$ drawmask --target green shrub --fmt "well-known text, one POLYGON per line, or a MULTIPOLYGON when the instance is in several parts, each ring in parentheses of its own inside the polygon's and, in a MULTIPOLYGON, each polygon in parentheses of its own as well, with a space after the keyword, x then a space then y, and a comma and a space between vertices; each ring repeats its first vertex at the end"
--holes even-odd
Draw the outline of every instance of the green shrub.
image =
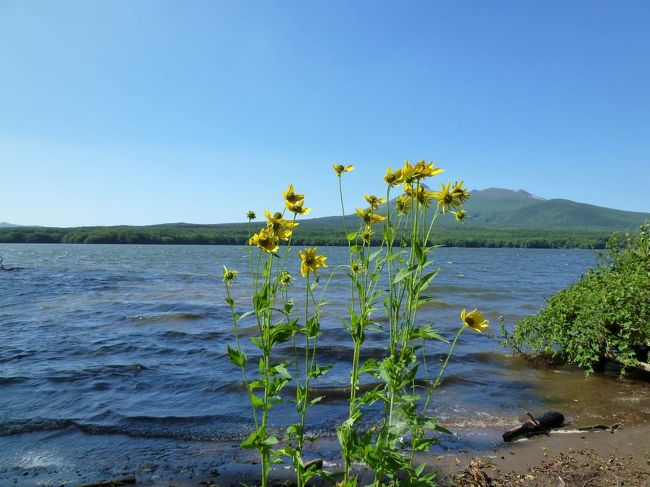
POLYGON ((538 314, 521 320, 516 326, 512 335, 506 335, 505 344, 529 356, 543 356, 557 358, 580 366, 591 372, 603 364, 605 360, 613 360, 623 365, 622 374, 628 368, 633 367, 650 370, 647 365, 650 340, 650 223, 644 223, 637 234, 611 237, 605 251, 599 255, 599 263, 575 284, 553 296, 538 314))

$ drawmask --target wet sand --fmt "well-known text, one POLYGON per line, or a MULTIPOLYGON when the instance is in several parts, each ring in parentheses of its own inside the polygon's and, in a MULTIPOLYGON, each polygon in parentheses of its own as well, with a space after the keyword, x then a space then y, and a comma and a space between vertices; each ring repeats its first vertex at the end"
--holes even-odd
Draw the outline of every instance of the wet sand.
MULTIPOLYGON (((559 486, 574 487, 645 486, 650 485, 650 422, 629 426, 622 425, 614 431, 579 431, 569 426, 550 433, 506 444, 488 451, 457 451, 439 455, 420 456, 418 460, 426 462, 431 470, 438 472, 438 481, 441 487, 461 486, 481 487, 529 486, 534 487, 559 486)), ((139 476, 128 479, 139 486, 160 487, 217 487, 238 486, 244 483, 252 486, 256 483, 259 464, 229 462, 215 467, 210 473, 185 473, 152 477, 139 476)), ((293 473, 289 467, 275 469, 273 473, 273 486, 293 486, 293 473)), ((334 471, 341 467, 332 459, 325 459, 325 470, 334 471)), ((370 473, 359 467, 363 485, 371 481, 370 473)), ((114 483, 101 485, 134 485, 114 483)), ((317 481, 312 485, 328 485, 317 481)))
POLYGON ((543 435, 510 443, 489 453, 478 454, 470 452, 437 458, 432 462, 439 474, 439 481, 442 486, 458 485, 503 487, 512 485, 533 486, 577 486, 581 487, 610 486, 650 486, 650 423, 627 427, 623 426, 614 431, 578 431, 569 427, 556 430, 547 436, 543 435))

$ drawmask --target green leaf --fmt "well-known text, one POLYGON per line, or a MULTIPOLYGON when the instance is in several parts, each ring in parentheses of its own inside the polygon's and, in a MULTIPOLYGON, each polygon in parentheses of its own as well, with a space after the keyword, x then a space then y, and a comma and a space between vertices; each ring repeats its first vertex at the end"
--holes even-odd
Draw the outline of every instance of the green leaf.
POLYGON ((408 268, 403 268, 399 270, 393 281, 393 285, 398 283, 407 277, 413 274, 413 273, 417 268, 417 266, 412 266, 408 268))
POLYGON ((436 277, 439 271, 439 269, 437 270, 432 272, 425 275, 420 278, 416 287, 417 292, 421 292, 423 290, 427 289, 430 285, 431 281, 436 277))
POLYGON ((251 400, 252 404, 255 409, 263 409, 264 407, 264 401, 260 397, 255 394, 251 394, 251 400))
POLYGON ((227 348, 227 353, 231 362, 236 366, 241 367, 245 366, 246 362, 246 357, 244 353, 239 350, 237 350, 228 345, 227 348))
POLYGON ((379 256, 382 254, 383 250, 384 249, 379 249, 370 254, 368 258, 368 261, 372 262, 373 261, 379 256))
POLYGON ((445 343, 449 343, 449 341, 438 333, 433 327, 430 323, 429 325, 424 325, 417 327, 413 330, 412 336, 412 340, 419 339, 432 339, 441 341, 445 343))
POLYGON ((280 376, 287 379, 291 379, 292 378, 289 372, 286 367, 288 364, 288 362, 285 362, 278 364, 271 368, 271 374, 280 376))
POLYGON ((319 315, 314 315, 308 319, 305 328, 305 336, 309 339, 316 337, 320 332, 320 326, 319 315))
POLYGON ((249 435, 249 437, 240 444, 241 447, 247 449, 253 449, 258 447, 259 441, 259 430, 256 430, 249 435))
POLYGON ((264 439, 263 443, 268 446, 272 446, 278 443, 280 441, 274 436, 270 436, 265 439, 264 439))
POLYGON ((321 366, 318 364, 314 363, 311 368, 309 372, 310 377, 316 379, 328 373, 329 371, 333 366, 334 365, 329 365, 321 366))

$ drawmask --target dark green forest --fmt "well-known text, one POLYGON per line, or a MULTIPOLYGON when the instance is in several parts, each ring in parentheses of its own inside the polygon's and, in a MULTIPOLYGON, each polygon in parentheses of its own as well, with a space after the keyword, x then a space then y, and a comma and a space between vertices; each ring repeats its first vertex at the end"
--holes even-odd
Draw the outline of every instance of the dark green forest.
MULTIPOLYGON (((59 228, 33 227, 0 228, 0 243, 70 243, 93 244, 166 244, 189 245, 222 245, 245 244, 248 237, 247 224, 194 225, 190 224, 169 224, 167 225, 59 228)), ((434 244, 451 247, 506 247, 529 248, 604 248, 609 235, 608 231, 582 230, 558 230, 511 228, 469 227, 459 226, 441 227, 434 231, 431 240, 434 244)), ((293 245, 346 245, 343 229, 333 224, 315 225, 305 221, 294 235, 293 245)), ((250 226, 253 231, 259 229, 261 223, 250 226)))

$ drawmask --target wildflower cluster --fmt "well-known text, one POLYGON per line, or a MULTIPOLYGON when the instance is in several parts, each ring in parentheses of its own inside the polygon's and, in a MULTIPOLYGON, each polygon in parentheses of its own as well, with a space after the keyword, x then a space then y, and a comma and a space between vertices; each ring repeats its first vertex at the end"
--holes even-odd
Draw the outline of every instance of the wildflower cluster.
MULTIPOLYGON (((356 487, 359 479, 352 467, 356 463, 364 464, 374 472, 374 485, 435 485, 435 477, 414 464, 415 452, 428 450, 436 440, 430 432, 447 432, 430 416, 428 408, 433 392, 438 385, 461 333, 467 328, 481 333, 489 324, 479 309, 461 310, 459 328, 435 380, 430 380, 420 367, 425 359, 425 343, 433 340, 449 344, 430 323, 421 323, 417 312, 428 298, 424 294, 439 271, 432 268, 430 237, 437 218, 451 211, 459 222, 466 218, 462 205, 470 195, 461 182, 441 184, 441 191, 433 191, 424 183, 444 171, 433 163, 422 160, 414 164, 407 161, 397 170, 389 168, 384 177, 387 187, 385 196, 365 195, 366 208, 358 208, 355 213, 360 220, 355 232, 349 233, 343 203, 342 176, 355 168, 351 165, 333 164, 338 182, 343 223, 348 243, 349 265, 344 266, 350 285, 350 298, 347 315, 341 318, 352 342, 350 381, 349 415, 337 429, 343 465, 342 479, 338 485, 356 487), (385 342, 385 357, 362 360, 364 343, 369 333, 377 333, 385 342), (361 420, 372 405, 381 404, 384 410, 381 423, 364 430, 361 420), (364 375, 371 376, 379 385, 362 393, 360 385, 364 375), (403 193, 391 200, 391 190, 402 187, 403 193), (382 307, 386 314, 382 320, 375 315, 382 307), (376 234, 381 236, 378 247, 372 247, 376 234), (401 441, 408 436, 411 442, 401 441)), ((289 461, 294 465, 297 487, 303 487, 315 474, 331 480, 327 473, 303 462, 307 413, 321 398, 313 396, 313 382, 326 374, 332 366, 318 363, 318 338, 321 332, 320 320, 327 284, 318 299, 313 295, 319 282, 318 270, 328 269, 327 259, 316 246, 297 251, 297 261, 304 284, 304 314, 295 312, 294 299, 288 294, 294 280, 287 270, 293 233, 298 226, 297 217, 311 211, 304 207, 305 195, 296 193, 292 184, 282 193, 285 208, 283 212, 265 211, 266 225, 251 236, 250 223, 257 216, 252 211, 248 213, 250 278, 253 294, 251 310, 240 314, 231 293, 239 272, 223 267, 223 278, 234 325, 235 347, 228 346, 228 355, 232 363, 240 368, 249 398, 255 429, 241 446, 259 451, 261 470, 261 485, 267 487, 272 465, 289 461), (270 410, 281 401, 295 404, 298 420, 287 427, 284 437, 278 438, 268 430, 270 410), (258 334, 250 339, 258 350, 254 367, 240 345, 239 323, 248 316, 255 317, 258 334), (275 347, 288 342, 292 344, 293 354, 290 360, 278 360, 275 347), (284 388, 291 383, 295 388, 295 398, 288 398, 284 388)))
POLYGON ((364 196, 369 208, 360 208, 355 212, 361 221, 359 229, 348 236, 350 243, 350 314, 345 323, 353 343, 353 355, 350 381, 349 416, 338 429, 344 464, 343 486, 355 486, 359 480, 351 468, 354 463, 366 464, 375 474, 374 485, 436 485, 433 475, 425 473, 422 466, 413 465, 415 451, 426 451, 436 440, 426 433, 430 431, 446 432, 428 413, 432 392, 438 385, 459 337, 466 327, 479 332, 489 325, 477 308, 470 312, 463 310, 460 316, 461 325, 435 381, 425 388, 419 387, 415 377, 425 380, 419 367, 425 358, 417 355, 428 340, 445 341, 430 324, 419 324, 418 307, 429 298, 423 296, 438 271, 431 269, 430 253, 433 248, 429 242, 434 223, 440 215, 452 211, 459 222, 467 215, 461 207, 470 195, 461 182, 442 184, 441 192, 431 191, 425 181, 442 173, 443 169, 423 160, 413 164, 408 161, 399 169, 388 168, 384 178, 387 186, 386 197, 364 196), (374 331, 385 334, 387 354, 383 360, 369 359, 361 363, 362 350, 367 334, 374 331), (358 425, 369 407, 379 402, 384 404, 383 423, 365 432, 358 425), (382 384, 362 394, 360 394, 361 375, 369 375, 382 384), (383 302, 389 327, 382 329, 373 315, 383 302), (379 248, 373 250, 371 246, 374 229, 380 224, 382 228, 379 248), (391 189, 400 188, 404 191, 389 204, 391 189), (377 287, 383 274, 388 280, 388 291, 377 287), (407 448, 401 440, 405 436, 412 438, 407 448), (429 212, 433 202, 437 202, 432 216, 429 212))
MULTIPOLYGON (((306 468, 302 457, 304 446, 307 411, 316 403, 308 395, 311 382, 326 374, 331 366, 319 365, 316 360, 316 341, 320 333, 321 301, 314 298, 318 270, 327 267, 326 257, 318 253, 318 248, 307 248, 298 252, 301 273, 305 284, 304 316, 302 320, 294 314, 294 301, 289 295, 293 277, 286 268, 288 258, 291 254, 291 239, 298 224, 295 217, 309 213, 310 209, 304 207, 304 195, 295 192, 292 184, 282 193, 285 208, 284 212, 265 211, 266 225, 253 235, 249 226, 249 255, 251 283, 253 293, 252 310, 239 314, 230 291, 238 275, 237 271, 224 267, 223 280, 226 285, 227 296, 226 300, 231 309, 236 345, 227 350, 231 362, 240 368, 249 398, 255 429, 240 446, 255 449, 259 452, 261 469, 261 484, 267 487, 272 465, 288 460, 292 462, 296 473, 297 485, 301 487, 316 474, 325 475, 314 467, 306 468), (288 427, 284 438, 279 439, 269 431, 270 410, 279 403, 290 401, 283 393, 286 386, 293 381, 296 392, 294 400, 299 420, 288 427), (250 339, 258 349, 259 363, 256 367, 249 367, 249 358, 241 346, 239 328, 240 321, 249 316, 255 316, 258 334, 250 339), (274 354, 276 348, 287 342, 293 343, 293 361, 278 361, 274 354), (293 214, 291 218, 285 218, 286 211, 293 214), (298 351, 301 347, 305 352, 299 356, 298 351), (284 256, 279 255, 282 244, 284 256), (259 249, 255 257, 254 248, 259 249)), ((247 216, 249 223, 257 216, 250 210, 247 216)))
MULTIPOLYGON (((264 213, 267 220, 267 226, 249 238, 249 245, 258 247, 265 252, 270 253, 274 253, 278 252, 280 242, 289 242, 295 227, 299 225, 295 220, 296 215, 303 215, 309 213, 310 208, 303 208, 304 199, 304 195, 295 193, 291 183, 283 194, 286 208, 294 214, 293 220, 286 220, 281 212, 270 213, 267 209, 264 213)), ((255 219, 255 213, 249 210, 248 215, 248 221, 255 219)))

